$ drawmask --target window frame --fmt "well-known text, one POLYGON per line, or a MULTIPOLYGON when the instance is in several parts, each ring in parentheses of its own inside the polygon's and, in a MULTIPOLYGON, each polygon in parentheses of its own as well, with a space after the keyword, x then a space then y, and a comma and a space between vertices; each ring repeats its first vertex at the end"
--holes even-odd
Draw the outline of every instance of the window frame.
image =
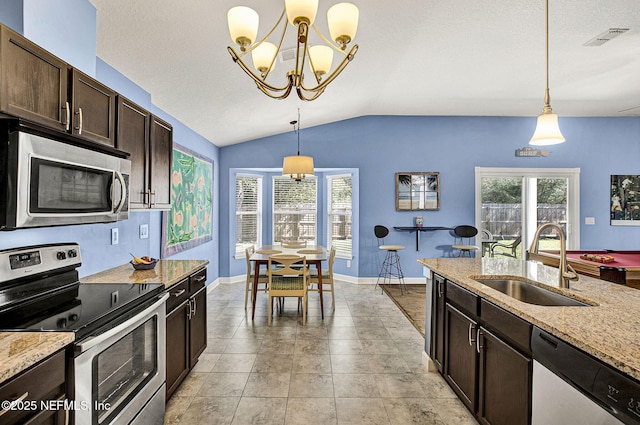
MULTIPOLYGON (((234 199, 237 200, 237 196, 238 178, 255 178, 257 182, 257 188, 256 211, 240 211, 234 206, 235 220, 234 240, 237 239, 237 226, 239 221, 239 217, 245 215, 256 215, 256 237, 255 246, 258 247, 262 245, 263 221, 263 176, 258 174, 242 173, 236 173, 234 180, 235 194, 234 199)), ((235 258, 245 258, 245 248, 238 250, 237 240, 234 244, 235 258)))
MULTIPOLYGON (((326 178, 326 221, 326 237, 327 249, 331 250, 333 243, 333 220, 333 216, 345 216, 345 223, 349 223, 353 232, 353 173, 344 173, 342 174, 327 175, 326 178), (332 184, 333 180, 339 179, 348 177, 350 179, 351 195, 350 209, 348 213, 333 212, 333 189, 332 184)), ((336 249, 336 258, 353 259, 353 235, 351 231, 351 242, 349 251, 336 249)))
POLYGON ((313 180, 315 184, 315 191, 314 200, 315 210, 299 210, 294 211, 280 210, 276 210, 276 181, 284 181, 291 182, 291 184, 300 184, 289 177, 290 176, 275 175, 272 178, 272 188, 271 211, 271 225, 272 235, 271 239, 273 244, 276 244, 280 242, 277 238, 276 234, 277 230, 276 216, 280 214, 313 214, 315 218, 314 225, 314 239, 307 241, 314 245, 318 244, 318 195, 319 185, 317 176, 307 176, 303 181, 307 182, 313 180))

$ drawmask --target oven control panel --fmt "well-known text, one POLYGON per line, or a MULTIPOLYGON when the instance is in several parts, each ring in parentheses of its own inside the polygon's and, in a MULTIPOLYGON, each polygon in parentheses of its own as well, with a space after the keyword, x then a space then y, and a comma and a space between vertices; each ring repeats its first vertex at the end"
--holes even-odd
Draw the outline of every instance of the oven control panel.
POLYGON ((56 270, 66 268, 78 268, 81 264, 80 248, 78 244, 74 243, 66 243, 62 244, 54 244, 16 248, 0 251, 0 284, 23 277, 50 272, 56 270))

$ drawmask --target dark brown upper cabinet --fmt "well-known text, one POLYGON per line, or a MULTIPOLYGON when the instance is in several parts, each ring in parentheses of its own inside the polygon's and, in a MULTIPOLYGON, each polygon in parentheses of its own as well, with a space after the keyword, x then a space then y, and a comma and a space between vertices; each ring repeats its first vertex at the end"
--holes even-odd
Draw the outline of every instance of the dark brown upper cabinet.
POLYGON ((171 209, 171 184, 173 140, 173 131, 171 125, 157 117, 152 115, 151 122, 149 144, 149 162, 148 166, 149 178, 150 208, 163 209, 171 209))
POLYGON ((68 97, 68 64, 5 26, 0 26, 0 110, 6 114, 26 119, 62 131, 70 130, 71 112, 68 97))
POLYGON ((117 106, 117 149, 130 153, 131 169, 129 185, 130 209, 169 209, 171 205, 171 173, 173 144, 172 139, 172 126, 123 96, 118 96, 117 106))
POLYGON ((111 147, 115 147, 115 130, 116 92, 76 69, 57 57, 19 34, 4 26, 0 26, 0 111, 12 116, 25 119, 48 127, 75 135, 87 140, 111 147))
POLYGON ((116 92, 92 78, 76 69, 71 69, 71 76, 72 106, 73 110, 72 117, 71 133, 95 142, 115 147, 115 125, 116 103, 116 92))

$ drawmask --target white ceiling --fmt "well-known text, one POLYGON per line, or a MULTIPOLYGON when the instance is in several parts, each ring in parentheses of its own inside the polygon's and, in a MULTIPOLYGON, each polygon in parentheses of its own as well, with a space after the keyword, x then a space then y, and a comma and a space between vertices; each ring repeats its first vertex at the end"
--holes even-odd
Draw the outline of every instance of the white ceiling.
MULTIPOLYGON (((272 27, 283 8, 283 0, 90 0, 97 7, 97 55, 151 94, 153 103, 181 121, 218 146, 222 146, 291 131, 290 121, 296 118, 300 107, 301 128, 367 115, 427 115, 536 116, 542 111, 545 82, 545 27, 544 0, 395 0, 352 0, 360 9, 358 33, 354 41, 360 45, 354 60, 316 101, 301 102, 294 93, 282 101, 266 97, 232 60, 225 47, 231 44, 225 15, 232 6, 247 5, 260 14, 259 39, 272 27)), ((550 75, 551 105, 558 116, 640 116, 640 0, 550 0, 550 75), (604 31, 615 27, 630 28, 628 32, 598 47, 587 47, 582 45, 604 31)), ((326 10, 337 1, 322 0, 315 25, 327 35, 326 10)), ((272 72, 274 86, 283 83, 287 66, 281 65, 272 72)), ((288 31, 285 47, 294 47, 293 31, 288 31)))

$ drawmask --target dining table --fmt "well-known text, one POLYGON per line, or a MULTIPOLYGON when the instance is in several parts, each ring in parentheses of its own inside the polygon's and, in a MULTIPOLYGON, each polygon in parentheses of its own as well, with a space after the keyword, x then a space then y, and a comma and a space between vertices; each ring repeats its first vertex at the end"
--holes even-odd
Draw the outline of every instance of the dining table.
POLYGON ((326 248, 320 245, 308 245, 305 247, 289 248, 278 244, 273 245, 265 245, 260 247, 250 256, 249 260, 254 263, 254 276, 252 296, 252 320, 254 319, 255 313, 256 297, 259 279, 260 267, 263 265, 268 268, 268 261, 271 256, 278 255, 297 255, 304 256, 308 265, 312 265, 317 268, 318 282, 318 288, 322 319, 324 319, 322 273, 322 262, 328 259, 326 248))

